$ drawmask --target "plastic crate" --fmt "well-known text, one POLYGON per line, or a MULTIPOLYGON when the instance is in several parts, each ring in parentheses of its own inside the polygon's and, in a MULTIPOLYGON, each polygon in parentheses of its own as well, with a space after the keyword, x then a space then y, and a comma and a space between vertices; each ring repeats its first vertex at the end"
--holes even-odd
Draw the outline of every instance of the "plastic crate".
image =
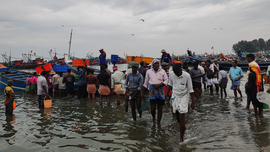
POLYGON ((53 68, 54 71, 57 72, 67 72, 67 69, 70 67, 67 65, 54 65, 53 68))
POLYGON ((44 71, 49 71, 53 69, 50 63, 42 66, 40 66, 35 68, 37 74, 39 74, 43 71, 46 70, 44 71))
POLYGON ((118 55, 113 55, 112 53, 111 58, 111 62, 114 63, 118 62, 118 55))
POLYGON ((89 63, 89 59, 73 59, 72 62, 72 66, 85 66, 85 60, 86 62, 88 67, 89 63))

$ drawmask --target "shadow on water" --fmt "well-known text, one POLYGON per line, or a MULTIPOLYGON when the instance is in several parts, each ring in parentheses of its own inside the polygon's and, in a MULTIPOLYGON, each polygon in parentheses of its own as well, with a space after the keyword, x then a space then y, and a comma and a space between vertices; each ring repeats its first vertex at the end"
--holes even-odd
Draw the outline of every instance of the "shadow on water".
MULTIPOLYGON (((39 109, 36 96, 16 92, 16 99, 19 106, 15 109, 13 117, 6 117, 4 111, 4 106, 3 102, 0 105, 0 123, 2 127, 0 129, 0 151, 100 151, 184 151, 260 151, 262 148, 270 145, 269 136, 269 125, 270 112, 265 112, 263 118, 255 118, 253 111, 244 109, 246 105, 246 98, 234 98, 233 92, 227 87, 228 97, 222 99, 216 94, 211 95, 207 90, 202 93, 202 98, 195 101, 197 106, 186 115, 186 124, 187 130, 185 136, 185 143, 181 145, 178 144, 179 140, 179 125, 171 113, 169 104, 165 104, 160 128, 152 124, 152 118, 149 111, 144 111, 141 119, 136 122, 132 121, 131 111, 125 114, 124 102, 121 98, 121 105, 117 107, 116 100, 116 96, 110 96, 111 105, 107 106, 105 99, 102 106, 99 105, 99 98, 92 99, 62 98, 54 98, 52 108, 46 109, 39 109)), ((0 100, 4 101, 1 93, 0 100)))

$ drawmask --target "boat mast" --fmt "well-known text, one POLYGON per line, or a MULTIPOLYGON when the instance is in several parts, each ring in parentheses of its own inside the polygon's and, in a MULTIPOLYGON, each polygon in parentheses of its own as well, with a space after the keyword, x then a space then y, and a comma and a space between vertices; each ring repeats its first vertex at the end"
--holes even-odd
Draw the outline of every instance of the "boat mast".
POLYGON ((70 58, 70 53, 71 45, 72 35, 73 29, 71 29, 70 39, 69 44, 69 50, 68 55, 70 58))

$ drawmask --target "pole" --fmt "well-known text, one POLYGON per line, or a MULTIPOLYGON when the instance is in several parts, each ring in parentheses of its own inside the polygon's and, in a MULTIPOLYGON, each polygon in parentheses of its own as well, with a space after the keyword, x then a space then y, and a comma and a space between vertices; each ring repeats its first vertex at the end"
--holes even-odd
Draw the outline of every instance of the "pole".
POLYGON ((70 39, 69 44, 69 50, 68 55, 70 58, 70 53, 71 45, 72 35, 73 29, 71 29, 70 39))

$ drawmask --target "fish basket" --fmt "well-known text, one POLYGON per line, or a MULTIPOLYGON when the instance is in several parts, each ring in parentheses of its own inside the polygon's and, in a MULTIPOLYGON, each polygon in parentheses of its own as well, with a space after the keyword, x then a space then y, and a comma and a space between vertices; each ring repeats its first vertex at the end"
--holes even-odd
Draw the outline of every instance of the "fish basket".
POLYGON ((52 98, 49 96, 45 96, 44 101, 44 108, 51 108, 52 106, 52 98))

